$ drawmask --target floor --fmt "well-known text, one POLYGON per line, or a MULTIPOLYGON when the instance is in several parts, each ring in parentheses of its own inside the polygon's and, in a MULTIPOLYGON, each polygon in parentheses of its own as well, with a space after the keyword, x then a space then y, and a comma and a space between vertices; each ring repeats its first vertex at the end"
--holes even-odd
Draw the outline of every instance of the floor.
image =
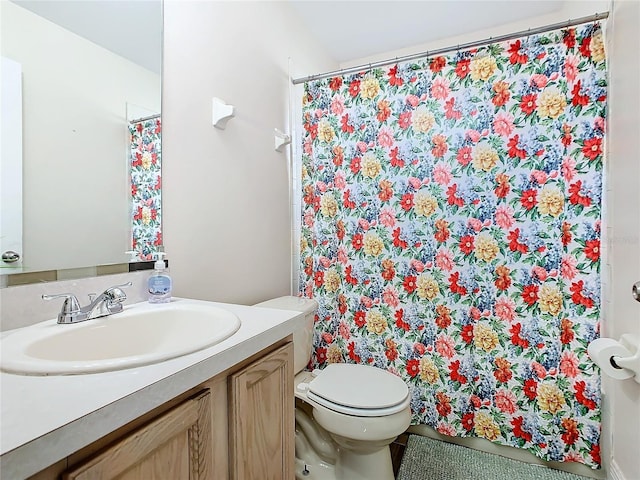
MULTIPOLYGON (((442 452, 442 448, 468 450, 465 447, 418 436, 413 436, 413 449, 415 456, 416 438, 421 439, 421 443, 427 440, 438 444, 429 447, 425 446, 425 450, 433 448, 431 457, 429 461, 433 462, 427 468, 433 474, 433 478, 444 479, 462 479, 469 480, 466 476, 475 471, 472 478, 488 480, 491 475, 495 473, 495 478, 513 480, 513 474, 517 471, 515 480, 542 480, 593 480, 592 478, 586 477, 563 471, 532 464, 525 463, 488 453, 475 450, 469 450, 473 454, 466 454, 460 451, 451 452, 451 451, 442 452), (451 468, 446 459, 457 457, 464 458, 462 469, 451 468), (442 457, 443 453, 446 458, 443 464, 442 457)), ((398 478, 402 461, 408 446, 410 435, 404 432, 390 445, 390 449, 394 478, 398 478)), ((403 478, 415 478, 416 470, 414 465, 403 468, 403 478)), ((425 470, 419 461, 420 480, 424 479, 425 470)), ((411 461, 408 465, 412 465, 411 461)))
POLYGON ((408 438, 408 434, 404 433, 399 436, 390 446, 390 447, 394 476, 397 477, 403 455, 407 444, 408 438))

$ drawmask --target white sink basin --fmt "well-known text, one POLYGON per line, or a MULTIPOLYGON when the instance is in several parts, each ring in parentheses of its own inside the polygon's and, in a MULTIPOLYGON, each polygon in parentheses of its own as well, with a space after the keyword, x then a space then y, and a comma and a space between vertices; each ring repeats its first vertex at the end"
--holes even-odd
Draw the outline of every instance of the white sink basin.
POLYGON ((53 320, 8 332, 0 341, 1 358, 0 369, 6 372, 30 375, 57 375, 91 373, 117 370, 156 363, 204 349, 222 341, 235 333, 240 328, 240 320, 236 315, 224 309, 208 305, 192 304, 185 300, 180 300, 158 305, 140 304, 125 307, 124 312, 71 325, 61 325, 53 320))

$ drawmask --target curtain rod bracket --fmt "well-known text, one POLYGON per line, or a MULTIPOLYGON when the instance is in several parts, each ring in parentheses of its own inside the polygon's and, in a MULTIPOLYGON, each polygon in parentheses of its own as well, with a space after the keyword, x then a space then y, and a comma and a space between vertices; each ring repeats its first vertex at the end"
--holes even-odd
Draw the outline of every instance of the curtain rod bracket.
POLYGON ((291 143, 292 139, 290 135, 283 132, 276 128, 274 130, 274 149, 278 152, 282 152, 285 146, 289 145, 291 143))
POLYGON ((212 98, 212 120, 213 126, 219 129, 225 129, 227 124, 228 120, 235 116, 235 107, 216 97, 212 98))

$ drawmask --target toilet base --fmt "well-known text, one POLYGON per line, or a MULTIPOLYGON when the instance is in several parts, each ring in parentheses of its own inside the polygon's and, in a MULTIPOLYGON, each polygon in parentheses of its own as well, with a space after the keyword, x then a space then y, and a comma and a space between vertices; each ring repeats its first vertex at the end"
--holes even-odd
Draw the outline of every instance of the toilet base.
POLYGON ((308 451, 304 454, 296 453, 295 466, 295 480, 394 480, 394 476, 389 446, 387 446, 376 452, 368 453, 358 453, 341 449, 335 465, 325 462, 316 455, 308 451), (304 458, 298 458, 298 454, 304 458))
POLYGON ((394 439, 363 443, 335 435, 331 435, 310 416, 304 411, 307 410, 300 405, 296 409, 295 456, 295 480, 394 480, 393 470, 389 445, 394 439))
POLYGON ((335 467, 336 479, 340 480, 344 479, 355 480, 394 480, 393 469, 389 444, 396 438, 375 442, 357 443, 350 439, 338 436, 334 434, 332 437, 338 445, 338 454, 335 467))
POLYGON ((295 476, 296 480, 340 480, 336 475, 334 466, 323 462, 309 464, 296 457, 295 464, 295 476))
POLYGON ((389 447, 388 446, 377 452, 366 454, 357 454, 343 451, 335 467, 336 480, 346 479, 353 480, 393 480, 394 478, 389 447))
POLYGON ((335 465, 338 454, 336 446, 326 431, 316 423, 299 400, 296 400, 295 419, 295 480, 339 480, 335 473, 335 465))

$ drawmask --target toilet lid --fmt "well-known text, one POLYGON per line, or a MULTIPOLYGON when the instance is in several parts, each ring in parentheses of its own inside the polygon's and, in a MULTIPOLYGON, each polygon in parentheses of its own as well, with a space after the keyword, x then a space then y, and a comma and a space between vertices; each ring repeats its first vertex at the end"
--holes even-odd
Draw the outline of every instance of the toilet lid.
MULTIPOLYGON (((343 413, 354 414, 354 410, 369 410, 369 415, 381 416, 396 413, 407 407, 409 403, 409 389, 402 379, 384 370, 366 365, 341 363, 328 365, 318 376, 309 383, 308 395, 326 407, 338 411, 340 406, 346 407, 343 413)), ((362 411, 360 415, 367 415, 362 411)))

